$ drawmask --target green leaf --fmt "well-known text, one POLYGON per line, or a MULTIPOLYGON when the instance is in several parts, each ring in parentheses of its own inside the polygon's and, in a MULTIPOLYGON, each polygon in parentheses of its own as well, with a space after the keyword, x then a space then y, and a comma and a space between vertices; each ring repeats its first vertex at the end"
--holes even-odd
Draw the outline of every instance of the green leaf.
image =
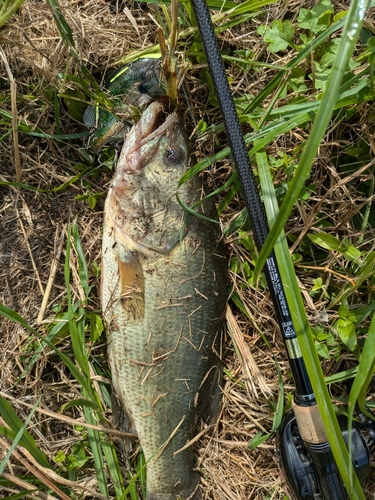
POLYGON ((348 318, 350 313, 350 311, 347 299, 345 297, 341 302, 338 313, 340 318, 348 318))
POLYGON ((79 406, 87 406, 96 410, 97 410, 97 404, 89 400, 81 398, 75 400, 73 400, 66 403, 62 405, 60 411, 64 411, 72 407, 79 406))
MULTIPOLYGON (((71 452, 65 459, 65 465, 68 471, 79 469, 91 458, 86 454, 86 451, 84 445, 81 441, 79 441, 73 445, 71 452)), ((56 456, 55 459, 56 461, 56 456)))
POLYGON ((288 70, 279 71, 276 75, 251 102, 247 108, 242 113, 246 114, 256 109, 273 91, 281 82, 287 71, 296 67, 306 58, 325 42, 327 38, 337 31, 342 28, 344 21, 340 20, 319 35, 315 37, 311 40, 311 43, 298 52, 295 58, 290 61, 287 65, 288 70))
POLYGON ((323 344, 317 341, 315 341, 315 345, 316 351, 318 354, 320 356, 325 359, 330 360, 331 358, 330 354, 329 353, 328 348, 326 344, 323 344))
POLYGON ((66 89, 64 94, 60 94, 59 97, 64 99, 64 102, 67 108, 68 114, 73 118, 78 121, 82 122, 83 112, 87 105, 84 101, 85 101, 85 96, 81 91, 74 89, 70 89, 66 89))
POLYGON ((341 318, 336 322, 335 326, 339 335, 341 340, 350 351, 353 352, 357 346, 357 338, 355 328, 355 324, 350 320, 346 318, 341 318))
POLYGON ((349 261, 357 260, 359 259, 361 255, 361 251, 356 248, 352 245, 349 245, 343 252, 344 257, 349 261))
POLYGON ((312 292, 316 291, 321 289, 323 285, 323 281, 321 277, 317 277, 319 278, 313 279, 313 287, 311 289, 312 292))
POLYGON ((90 194, 87 198, 87 202, 91 210, 94 210, 95 207, 97 202, 97 197, 93 195, 90 194))
POLYGON ((271 434, 263 434, 262 432, 258 432, 251 440, 249 443, 249 446, 250 450, 253 450, 268 439, 269 438, 271 434))
POLYGON ((66 457, 66 456, 62 450, 60 450, 53 458, 53 460, 57 463, 63 463, 65 461, 66 457))
POLYGON ((321 232, 319 233, 313 234, 309 234, 307 235, 314 243, 323 248, 327 250, 333 251, 338 249, 341 245, 341 242, 337 238, 332 235, 328 233, 321 232))
POLYGON ((271 27, 262 25, 258 27, 258 33, 263 36, 265 41, 269 44, 269 50, 276 53, 285 50, 292 42, 294 34, 294 28, 291 22, 287 20, 283 22, 284 21, 278 20, 274 20, 271 25, 271 27))
POLYGON ((321 2, 312 9, 301 9, 299 15, 297 19, 300 27, 304 29, 308 29, 313 33, 319 33, 325 30, 330 23, 331 14, 333 14, 334 10, 330 0, 324 0, 321 2))
POLYGON ((101 316, 100 315, 95 313, 91 313, 90 316, 90 339, 92 342, 96 342, 104 331, 104 328, 101 316))

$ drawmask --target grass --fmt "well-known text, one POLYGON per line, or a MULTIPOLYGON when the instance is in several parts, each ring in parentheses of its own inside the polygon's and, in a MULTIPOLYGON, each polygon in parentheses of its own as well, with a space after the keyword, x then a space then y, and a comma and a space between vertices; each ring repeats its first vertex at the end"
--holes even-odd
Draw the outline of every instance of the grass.
MULTIPOLYGON (((245 337, 265 375, 273 396, 252 395, 241 374, 241 366, 231 344, 227 345, 225 407, 216 444, 222 450, 218 458, 207 437, 202 441, 216 461, 203 458, 203 481, 208 498, 230 498, 233 490, 238 498, 285 498, 274 456, 274 432, 279 424, 283 405, 288 407, 293 387, 261 270, 267 251, 274 245, 301 346, 334 453, 351 498, 363 498, 371 493, 371 483, 363 491, 351 476, 326 383, 336 395, 335 408, 347 412, 351 423, 357 403, 364 412, 369 383, 374 371, 374 237, 374 151, 372 121, 374 42, 375 31, 366 3, 354 0, 348 12, 336 10, 328 0, 307 6, 296 1, 289 13, 272 1, 210 2, 239 115, 272 230, 263 251, 257 256, 235 174, 230 167, 228 146, 189 1, 179 3, 178 61, 184 84, 180 99, 180 111, 193 138, 199 161, 180 183, 205 170, 216 198, 228 249, 232 286, 231 306, 245 337), (234 439, 260 447, 249 454, 227 446, 234 439), (338 384, 355 375, 350 396, 338 384), (255 470, 256 454, 261 454, 264 463, 255 470), (339 401, 347 399, 348 408, 339 401)), ((29 224, 30 251, 42 254, 36 266, 46 277, 48 258, 32 231, 36 208, 43 212, 43 203, 60 207, 50 214, 59 224, 73 207, 66 237, 64 273, 60 270, 45 324, 35 325, 37 302, 30 278, 25 279, 25 293, 16 285, 18 296, 27 295, 32 308, 12 307, 6 295, 0 313, 7 319, 5 340, 10 346, 15 332, 22 331, 15 357, 18 372, 9 387, 2 387, 0 397, 0 434, 5 451, 1 458, 2 484, 10 499, 36 490, 41 497, 52 488, 57 497, 79 498, 85 491, 97 498, 141 498, 145 488, 145 467, 143 455, 137 451, 129 458, 131 473, 109 432, 111 400, 108 369, 105 359, 105 340, 97 299, 99 262, 94 252, 100 244, 100 200, 111 177, 112 146, 105 148, 92 165, 85 165, 77 154, 86 131, 76 122, 83 104, 94 101, 110 110, 112 103, 92 74, 98 68, 126 62, 144 53, 156 51, 153 18, 168 31, 171 22, 164 7, 152 2, 147 23, 142 10, 133 10, 145 43, 135 43, 123 54, 120 30, 115 36, 113 52, 90 51, 73 20, 77 14, 69 4, 47 1, 58 31, 48 35, 64 42, 50 80, 33 65, 29 80, 23 82, 10 51, 4 51, 17 81, 18 126, 24 170, 21 182, 14 182, 14 173, 8 168, 0 175, 0 188, 8 196, 23 195, 22 216, 29 224), (53 400, 49 379, 65 388, 51 413, 76 419, 76 426, 60 420, 71 443, 50 449, 33 429, 49 430, 38 417, 44 408, 36 396, 24 415, 15 399, 20 383, 31 397, 34 381, 43 400, 53 400), (24 465, 12 470, 15 453, 24 449, 35 459, 25 458, 24 465), (32 169, 26 168, 27 147, 30 151, 32 169), (32 217, 27 220, 27 206, 32 207, 32 217), (83 477, 91 477, 92 483, 81 483, 83 477)), ((7 88, 1 91, 1 144, 7 159, 13 119, 7 88)), ((106 24, 100 36, 92 29, 93 47, 101 47, 112 27, 106 24)), ((79 11, 83 24, 88 15, 98 23, 95 11, 79 11)), ((8 21, 8 30, 21 23, 17 13, 8 21)), ((112 23, 121 16, 117 11, 107 11, 112 23)), ((43 37, 27 31, 35 46, 43 37)), ((135 27, 129 40, 137 37, 135 27)))

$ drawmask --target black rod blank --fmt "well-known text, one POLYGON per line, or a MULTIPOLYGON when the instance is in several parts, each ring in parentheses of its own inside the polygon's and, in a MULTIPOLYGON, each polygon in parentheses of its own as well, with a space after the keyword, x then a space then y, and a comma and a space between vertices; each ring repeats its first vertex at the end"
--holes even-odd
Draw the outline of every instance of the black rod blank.
MULTIPOLYGON (((268 234, 268 226, 263 205, 261 201, 252 169, 232 95, 226 75, 220 49, 216 37, 207 5, 204 0, 191 0, 205 52, 206 57, 218 100, 227 134, 233 162, 236 168, 240 181, 245 202, 253 231, 254 237, 258 250, 262 248, 268 234)), ((264 270, 281 330, 286 344, 291 368, 296 383, 296 400, 309 404, 316 404, 315 399, 305 364, 300 351, 295 330, 287 302, 275 256, 272 251, 266 262, 264 270)))

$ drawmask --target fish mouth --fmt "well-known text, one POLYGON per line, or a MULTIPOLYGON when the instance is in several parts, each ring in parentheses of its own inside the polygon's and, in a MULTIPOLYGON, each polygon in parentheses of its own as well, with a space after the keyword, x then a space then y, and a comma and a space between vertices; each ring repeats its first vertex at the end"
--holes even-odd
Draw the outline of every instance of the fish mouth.
POLYGON ((175 112, 168 115, 165 111, 165 105, 161 102, 156 101, 150 104, 143 114, 133 130, 132 144, 127 149, 126 153, 128 157, 148 143, 156 138, 165 134, 170 130, 172 125, 178 122, 178 118, 175 112))

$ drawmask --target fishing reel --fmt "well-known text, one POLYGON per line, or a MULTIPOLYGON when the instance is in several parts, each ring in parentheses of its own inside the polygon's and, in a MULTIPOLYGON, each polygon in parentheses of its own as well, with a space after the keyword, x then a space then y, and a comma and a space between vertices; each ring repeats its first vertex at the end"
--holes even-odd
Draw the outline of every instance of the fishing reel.
MULTIPOLYGON (((323 449, 319 449, 319 445, 312 445, 304 441, 301 436, 294 413, 292 410, 285 415, 279 432, 277 445, 280 463, 291 497, 297 500, 344 500, 348 498, 347 494, 338 475, 332 453, 323 449)), ((364 484, 370 469, 370 462, 371 456, 375 450, 375 422, 358 411, 357 421, 353 423, 351 431, 352 447, 352 460, 354 468, 360 482, 364 484)), ((343 415, 339 415, 338 420, 345 443, 348 447, 349 435, 347 420, 343 415)))

